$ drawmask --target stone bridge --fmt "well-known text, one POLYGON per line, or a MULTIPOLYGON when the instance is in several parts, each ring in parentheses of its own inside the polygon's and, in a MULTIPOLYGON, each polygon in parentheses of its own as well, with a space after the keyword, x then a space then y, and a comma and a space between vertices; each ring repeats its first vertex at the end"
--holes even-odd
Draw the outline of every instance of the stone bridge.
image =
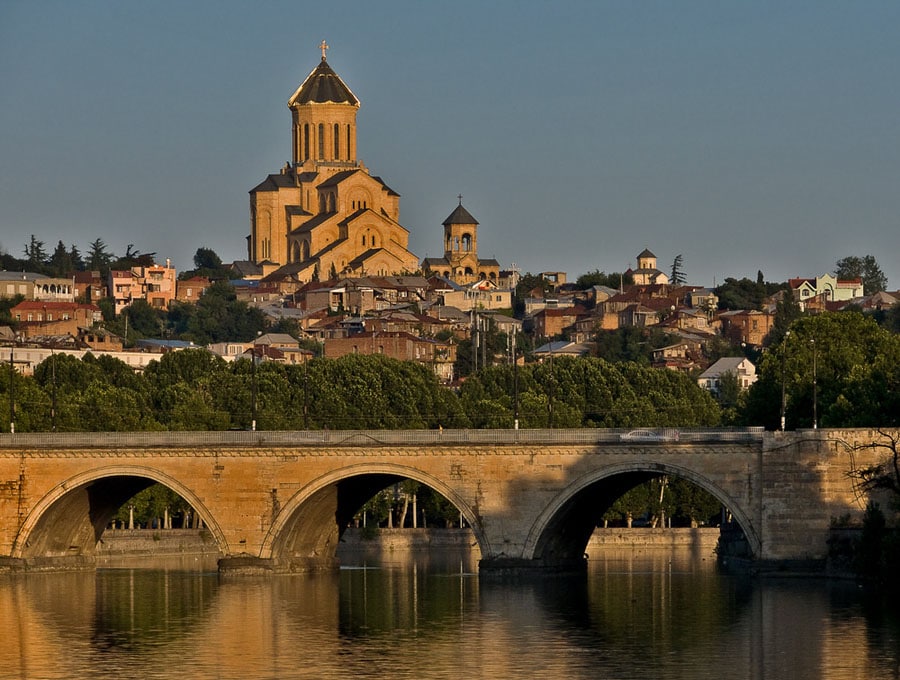
POLYGON ((884 450, 865 446, 885 438, 874 430, 808 430, 775 433, 752 429, 734 430, 656 431, 654 436, 629 438, 622 430, 536 430, 59 433, 0 435, 0 571, 91 567, 99 538, 119 508, 133 495, 156 481, 188 500, 210 531, 221 551, 220 570, 242 573, 290 572, 334 567, 337 542, 352 518, 374 493, 408 477, 432 488, 451 500, 472 528, 482 555, 481 570, 563 570, 583 567, 585 547, 602 514, 622 492, 656 475, 687 478, 720 500, 742 530, 753 558, 765 564, 824 559, 832 517, 860 518, 866 504, 849 471, 884 459, 884 450))

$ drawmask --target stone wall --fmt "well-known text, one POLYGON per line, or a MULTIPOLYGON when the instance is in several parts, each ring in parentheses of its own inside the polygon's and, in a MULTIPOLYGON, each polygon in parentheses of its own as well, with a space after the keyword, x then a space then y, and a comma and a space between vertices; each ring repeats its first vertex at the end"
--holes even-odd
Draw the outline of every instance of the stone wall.
POLYGON ((209 532, 202 530, 183 530, 179 529, 161 530, 140 529, 130 530, 109 530, 103 533, 97 547, 97 556, 142 555, 217 555, 219 551, 209 532))

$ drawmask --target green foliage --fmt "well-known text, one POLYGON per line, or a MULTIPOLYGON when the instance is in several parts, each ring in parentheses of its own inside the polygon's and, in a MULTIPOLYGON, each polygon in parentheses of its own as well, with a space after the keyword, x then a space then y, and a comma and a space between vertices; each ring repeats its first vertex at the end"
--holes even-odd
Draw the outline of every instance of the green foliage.
POLYGON ((525 299, 538 293, 541 298, 552 290, 552 284, 546 279, 539 275, 534 275, 529 272, 523 275, 520 279, 515 289, 513 297, 513 309, 516 316, 521 317, 525 309, 525 299))
POLYGON ((121 506, 114 518, 127 527, 130 513, 133 513, 135 528, 161 528, 162 522, 166 513, 173 518, 173 527, 182 528, 184 521, 192 510, 189 504, 171 489, 160 484, 153 484, 137 494, 121 506))
POLYGON ((773 325, 765 340, 766 344, 769 345, 780 343, 793 323, 802 316, 802 312, 799 303, 789 290, 785 290, 783 295, 776 305, 776 311, 773 325))
POLYGON ((231 340, 250 341, 266 329, 266 320, 262 312, 237 299, 233 286, 225 281, 219 281, 210 286, 199 300, 194 304, 173 302, 169 310, 167 323, 170 331, 182 339, 189 340, 201 345, 231 340))
POLYGON ((719 309, 726 310, 758 310, 762 308, 764 299, 780 290, 789 288, 786 283, 768 283, 761 281, 763 277, 759 276, 755 282, 746 277, 739 280, 734 278, 726 278, 724 283, 716 288, 715 292, 719 299, 719 309))
POLYGON ((105 242, 100 238, 96 238, 89 246, 86 265, 89 270, 94 271, 99 271, 104 278, 108 273, 114 256, 108 251, 105 242))
POLYGON ((629 361, 649 365, 651 361, 653 350, 673 344, 678 341, 677 337, 670 334, 658 328, 648 327, 627 326, 612 330, 600 330, 595 338, 597 356, 611 362, 629 361))
POLYGON ((768 347, 758 367, 758 380, 750 389, 740 416, 743 423, 764 425, 772 430, 779 426, 782 388, 784 384, 787 428, 812 427, 814 405, 821 427, 886 427, 900 425, 900 337, 879 327, 874 320, 856 312, 837 312, 805 317, 795 321, 783 342, 768 347))
POLYGON ((5 325, 10 325, 15 327, 15 323, 12 317, 10 310, 24 300, 24 296, 22 294, 18 294, 9 298, 0 298, 0 324, 5 325))
MULTIPOLYGON (((522 366, 518 370, 519 418, 522 427, 549 427, 552 421, 552 427, 596 427, 713 426, 720 423, 720 410, 710 395, 685 374, 654 369, 633 363, 612 363, 599 359, 560 357, 552 362, 522 366)), ((460 398, 465 412, 475 428, 511 422, 515 406, 515 393, 513 367, 498 366, 482 370, 468 379, 460 388, 460 398)))
POLYGON ((650 525, 658 526, 664 518, 671 518, 673 525, 694 527, 709 524, 715 524, 721 511, 721 503, 707 491, 686 479, 666 476, 656 476, 629 489, 619 496, 602 516, 603 521, 632 526, 633 520, 645 517, 650 525))
POLYGON ((670 283, 676 286, 685 284, 687 280, 686 275, 683 270, 683 255, 679 253, 674 259, 671 270, 671 274, 669 278, 670 283))
POLYGON ((225 280, 226 281, 234 277, 230 268, 222 263, 221 259, 215 251, 209 248, 203 247, 199 247, 195 253, 193 260, 195 267, 193 270, 186 270, 179 275, 179 279, 184 280, 197 276, 205 277, 213 281, 225 280))
MULTIPOLYGON (((515 415, 516 374, 512 366, 494 366, 479 371, 465 382, 458 394, 442 386, 427 365, 394 360, 382 355, 348 355, 339 359, 314 359, 302 365, 288 365, 267 361, 255 366, 245 358, 229 363, 202 349, 166 353, 139 375, 118 359, 88 354, 81 360, 59 353, 36 367, 34 377, 14 376, 18 432, 51 429, 50 407, 55 401, 57 430, 201 430, 251 426, 254 385, 258 429, 362 429, 512 427, 515 415)), ((518 367, 519 420, 522 427, 569 427, 712 426, 720 423, 721 411, 713 399, 686 375, 628 363, 614 364, 598 359, 557 358, 553 362, 518 367)), ((0 372, 0 397, 9 393, 9 372, 0 372)), ((8 425, 8 397, 4 416, 8 425)))
POLYGON ((862 279, 865 294, 869 295, 886 290, 887 286, 887 277, 882 271, 873 255, 867 255, 863 257, 855 256, 847 256, 837 261, 834 273, 836 278, 844 280, 862 279))
POLYGON ((47 273, 48 269, 47 265, 48 257, 44 242, 38 239, 32 234, 28 243, 26 243, 24 248, 25 260, 25 266, 30 271, 38 273, 47 273))
POLYGON ((633 276, 615 272, 608 274, 599 270, 594 270, 578 277, 575 284, 578 289, 585 290, 594 286, 603 286, 617 290, 625 286, 633 285, 633 276))

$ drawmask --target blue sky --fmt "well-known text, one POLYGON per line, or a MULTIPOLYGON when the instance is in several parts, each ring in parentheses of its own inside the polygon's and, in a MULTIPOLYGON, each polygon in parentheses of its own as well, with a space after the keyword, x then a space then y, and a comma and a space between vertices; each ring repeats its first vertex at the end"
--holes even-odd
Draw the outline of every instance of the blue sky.
POLYGON ((98 236, 120 255, 128 244, 188 269, 197 246, 211 247, 226 261, 244 258, 249 222, 248 191, 290 158, 290 118, 285 101, 319 61, 318 42, 328 40, 328 61, 359 98, 359 158, 401 196, 401 222, 410 232, 410 249, 420 257, 441 255, 441 224, 463 194, 463 205, 480 221, 479 254, 526 271, 620 271, 635 264, 636 253, 650 247, 664 271, 680 253, 691 284, 712 285, 729 276, 755 278, 759 269, 769 281, 832 272, 837 258, 873 253, 895 289, 900 288, 900 3, 892 2, 485 2, 91 2, 4 0, 0 5, 0 247, 18 256, 32 233, 52 247, 59 238, 84 250, 98 236))

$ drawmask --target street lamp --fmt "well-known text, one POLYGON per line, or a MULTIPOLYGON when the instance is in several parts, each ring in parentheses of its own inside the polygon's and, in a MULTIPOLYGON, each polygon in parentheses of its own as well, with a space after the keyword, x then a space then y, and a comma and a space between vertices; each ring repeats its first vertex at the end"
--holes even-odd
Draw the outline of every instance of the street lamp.
POLYGON ((10 433, 15 435, 15 395, 14 391, 15 381, 14 354, 14 345, 11 344, 10 349, 10 368, 9 372, 10 384, 9 390, 10 408, 10 433))
POLYGON ((815 339, 814 337, 810 340, 813 350, 813 429, 817 429, 817 349, 815 339))
MULTIPOLYGON (((257 419, 257 379, 256 374, 257 352, 257 345, 255 340, 252 345, 251 368, 251 431, 256 431, 257 419)), ((257 331, 257 339, 261 335, 261 331, 257 331)))
POLYGON ((780 428, 783 433, 785 430, 786 418, 785 419, 786 409, 786 344, 787 340, 790 335, 790 331, 787 331, 784 336, 782 342, 782 369, 781 402, 780 424, 780 428))
POLYGON ((514 429, 519 430, 519 390, 517 353, 515 332, 514 330, 511 339, 513 360, 514 386, 514 429))
POLYGON ((53 432, 56 432, 57 396, 55 366, 56 363, 54 350, 51 347, 51 378, 52 382, 51 401, 51 427, 53 432))

